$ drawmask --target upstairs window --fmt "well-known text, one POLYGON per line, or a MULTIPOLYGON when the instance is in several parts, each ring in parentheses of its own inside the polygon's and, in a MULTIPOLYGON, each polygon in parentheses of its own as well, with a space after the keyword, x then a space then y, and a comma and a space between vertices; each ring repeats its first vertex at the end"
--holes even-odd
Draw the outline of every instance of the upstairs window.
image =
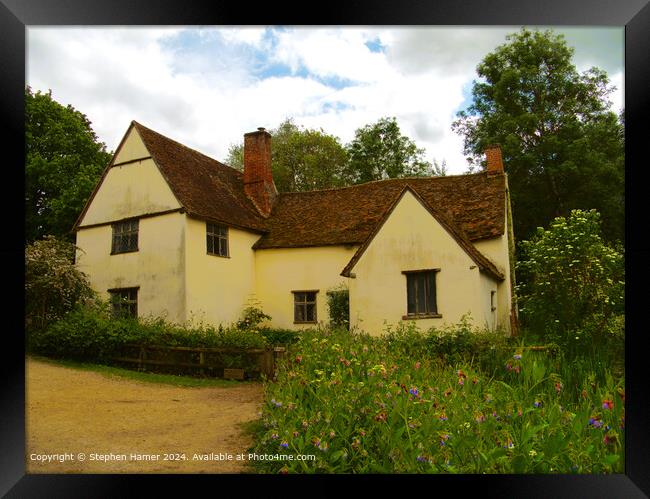
POLYGON ((316 300, 316 296, 318 291, 314 290, 312 291, 293 291, 294 301, 294 323, 317 323, 316 300))
POLYGON ((109 290, 111 297, 112 316, 116 318, 137 318, 138 314, 137 303, 138 286, 131 288, 121 288, 109 290))
POLYGON ((211 223, 207 223, 206 240, 207 238, 207 253, 210 254, 225 257, 229 257, 228 238, 228 229, 227 227, 211 223))
POLYGON ((441 269, 426 269, 428 270, 408 271, 402 271, 406 275, 407 285, 407 315, 403 318, 415 318, 440 317, 437 310, 436 291, 436 274, 441 269))
POLYGON ((139 223, 138 219, 119 222, 112 225, 113 230, 111 254, 114 254, 138 251, 138 239, 139 223))

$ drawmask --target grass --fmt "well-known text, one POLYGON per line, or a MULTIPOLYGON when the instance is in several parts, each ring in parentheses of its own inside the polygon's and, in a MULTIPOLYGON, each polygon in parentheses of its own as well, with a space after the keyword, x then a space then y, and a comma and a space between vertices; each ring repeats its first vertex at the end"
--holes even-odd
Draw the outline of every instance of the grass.
POLYGON ((212 387, 221 387, 225 388, 239 386, 243 383, 252 383, 249 381, 239 381, 210 378, 203 378, 187 376, 146 372, 117 367, 91 363, 59 359, 54 359, 46 357, 32 355, 28 357, 33 360, 63 367, 86 371, 94 372, 110 378, 116 377, 139 382, 169 385, 181 387, 199 388, 212 387))

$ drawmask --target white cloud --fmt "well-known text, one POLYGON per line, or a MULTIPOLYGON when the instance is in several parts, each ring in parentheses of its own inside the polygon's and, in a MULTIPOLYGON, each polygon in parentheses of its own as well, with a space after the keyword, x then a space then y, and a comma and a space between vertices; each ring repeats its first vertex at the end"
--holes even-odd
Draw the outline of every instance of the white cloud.
POLYGON ((277 36, 277 44, 271 57, 275 61, 285 63, 296 72, 302 65, 311 73, 320 77, 335 77, 360 82, 376 81, 394 71, 388 63, 384 54, 380 52, 373 52, 364 44, 377 36, 369 30, 352 28, 334 29, 322 29, 318 30, 299 28, 280 32, 277 36))
MULTIPOLYGON (((396 116, 403 132, 426 149, 428 159, 447 160, 450 174, 466 171, 461 138, 451 131, 454 113, 463 101, 462 89, 475 77, 475 66, 485 54, 504 41, 504 35, 517 29, 390 28, 292 29, 271 30, 264 27, 219 29, 204 27, 190 32, 183 28, 28 28, 27 82, 36 90, 53 89, 53 98, 63 104, 71 104, 89 117, 96 132, 111 150, 115 148, 132 119, 223 161, 231 143, 242 141, 243 134, 260 126, 274 128, 285 118, 294 116, 296 123, 338 136, 345 144, 353 138, 355 129, 387 116, 396 116), (372 51, 365 43, 379 40, 383 51, 372 51)), ((614 99, 622 97, 622 70, 612 76, 612 82, 620 88, 614 99)))

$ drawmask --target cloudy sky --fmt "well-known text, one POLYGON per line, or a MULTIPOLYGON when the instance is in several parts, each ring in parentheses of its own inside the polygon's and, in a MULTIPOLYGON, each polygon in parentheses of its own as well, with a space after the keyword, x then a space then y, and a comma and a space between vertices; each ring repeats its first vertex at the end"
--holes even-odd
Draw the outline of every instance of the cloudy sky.
MULTIPOLYGON (((426 150, 427 160, 446 160, 449 174, 464 173, 468 167, 462 152, 462 138, 450 130, 456 113, 470 105, 472 81, 477 78, 475 68, 485 55, 506 41, 505 37, 521 27, 453 27, 299 28, 245 27, 241 28, 195 27, 125 27, 27 27, 26 83, 35 91, 51 91, 56 102, 70 104, 88 116, 97 135, 114 152, 132 119, 221 161, 226 158, 229 145, 241 141, 244 134, 261 126, 271 129, 290 116, 298 125, 323 130, 347 143, 353 138, 356 129, 386 116, 395 116, 403 132, 426 150)), ((564 27, 557 29, 575 49, 574 62, 580 72, 594 65, 606 70, 617 89, 610 100, 616 113, 623 107, 624 28, 564 27)))

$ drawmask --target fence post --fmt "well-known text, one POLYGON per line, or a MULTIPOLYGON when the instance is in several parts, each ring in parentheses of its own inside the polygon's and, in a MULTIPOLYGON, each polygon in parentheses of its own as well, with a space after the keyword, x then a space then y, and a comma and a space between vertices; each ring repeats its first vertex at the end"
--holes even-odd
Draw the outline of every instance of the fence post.
POLYGON ((203 369, 204 363, 204 353, 205 352, 201 351, 199 353, 199 363, 201 366, 199 371, 202 376, 204 375, 204 367, 203 369))
POLYGON ((273 379, 274 375, 273 351, 271 347, 266 347, 260 357, 260 366, 261 372, 265 374, 269 380, 273 379))

